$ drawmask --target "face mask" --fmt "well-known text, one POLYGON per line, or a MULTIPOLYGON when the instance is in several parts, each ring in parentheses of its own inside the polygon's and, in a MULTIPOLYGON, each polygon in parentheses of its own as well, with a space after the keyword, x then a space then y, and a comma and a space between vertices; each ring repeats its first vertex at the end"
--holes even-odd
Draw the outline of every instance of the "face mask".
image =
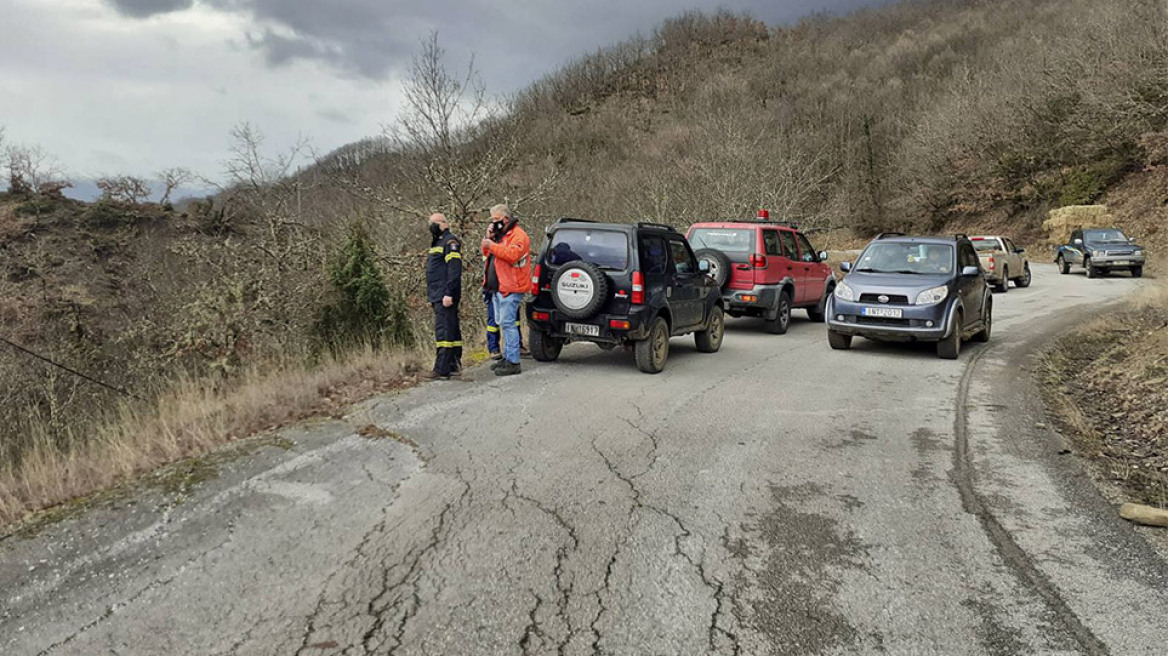
POLYGON ((494 233, 497 235, 501 235, 503 231, 505 224, 503 221, 495 221, 492 225, 494 233))
POLYGON ((431 234, 435 237, 438 237, 442 235, 444 231, 440 224, 432 223, 429 225, 431 234))

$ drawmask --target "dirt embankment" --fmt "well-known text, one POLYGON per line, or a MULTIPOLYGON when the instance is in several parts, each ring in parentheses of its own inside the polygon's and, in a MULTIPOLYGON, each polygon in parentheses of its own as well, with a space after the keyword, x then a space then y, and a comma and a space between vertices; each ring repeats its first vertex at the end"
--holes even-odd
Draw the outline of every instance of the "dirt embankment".
POLYGON ((1137 300, 1132 309, 1094 320, 1057 341, 1044 356, 1041 369, 1046 397, 1065 434, 1071 437, 1074 451, 1088 460, 1097 479, 1113 485, 1125 500, 1168 509, 1168 291, 1160 291, 1137 300))

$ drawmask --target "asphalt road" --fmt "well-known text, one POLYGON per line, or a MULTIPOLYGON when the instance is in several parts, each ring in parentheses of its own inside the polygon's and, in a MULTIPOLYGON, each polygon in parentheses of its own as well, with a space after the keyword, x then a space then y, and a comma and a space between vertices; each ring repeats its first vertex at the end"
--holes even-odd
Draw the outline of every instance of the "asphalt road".
POLYGON ((824 327, 798 318, 787 336, 768 336, 755 321, 732 321, 721 353, 699 354, 688 337, 675 339, 667 372, 659 376, 641 375, 627 355, 577 344, 556 365, 525 365, 524 375, 499 380, 480 369, 472 382, 443 382, 364 404, 345 421, 328 421, 285 432, 292 448, 267 447, 221 464, 219 473, 178 503, 160 491, 54 526, 35 537, 0 541, 0 654, 736 654, 1164 654, 1168 649, 1168 566, 1087 482, 1047 423, 1025 370, 1027 355, 1057 331, 1136 287, 1126 276, 1089 281, 1041 266, 1032 288, 996 296, 995 333, 989 346, 969 345, 958 362, 939 360, 930 348, 859 342, 848 353, 828 350, 824 327), (394 435, 379 439, 359 436, 354 428, 372 423, 394 435))

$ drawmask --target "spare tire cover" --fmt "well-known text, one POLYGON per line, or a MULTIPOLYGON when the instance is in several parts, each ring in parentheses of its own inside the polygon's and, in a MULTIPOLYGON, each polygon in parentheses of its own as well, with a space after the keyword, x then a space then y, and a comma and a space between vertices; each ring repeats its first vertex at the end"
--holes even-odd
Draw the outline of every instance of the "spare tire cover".
POLYGON ((581 319, 591 317, 599 311, 608 299, 610 289, 606 275, 596 265, 586 262, 572 262, 560 268, 554 277, 551 285, 552 299, 558 310, 570 318, 581 319))
POLYGON ((714 280, 718 287, 724 287, 730 278, 732 264, 727 256, 720 251, 712 249, 700 249, 695 253, 695 257, 700 261, 704 260, 710 263, 710 271, 708 275, 714 280))

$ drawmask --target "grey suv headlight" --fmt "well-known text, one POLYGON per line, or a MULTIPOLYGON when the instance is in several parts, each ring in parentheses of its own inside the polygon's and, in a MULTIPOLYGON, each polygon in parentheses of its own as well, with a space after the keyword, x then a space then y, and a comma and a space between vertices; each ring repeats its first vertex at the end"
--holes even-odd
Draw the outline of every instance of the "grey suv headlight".
POLYGON ((841 281, 835 289, 835 296, 840 299, 845 301, 854 302, 856 297, 853 289, 845 282, 841 281))
POLYGON ((1105 257, 1105 254, 1106 255, 1104 251, 1092 251, 1091 254, 1092 257, 1105 257))
POLYGON ((1141 257, 1145 254, 1144 253, 1142 249, 1138 249, 1134 251, 1133 255, 1137 257, 1141 257))
POLYGON ((915 300, 915 305, 927 305, 939 303, 946 299, 949 293, 949 288, 946 286, 940 286, 920 292, 915 300))

